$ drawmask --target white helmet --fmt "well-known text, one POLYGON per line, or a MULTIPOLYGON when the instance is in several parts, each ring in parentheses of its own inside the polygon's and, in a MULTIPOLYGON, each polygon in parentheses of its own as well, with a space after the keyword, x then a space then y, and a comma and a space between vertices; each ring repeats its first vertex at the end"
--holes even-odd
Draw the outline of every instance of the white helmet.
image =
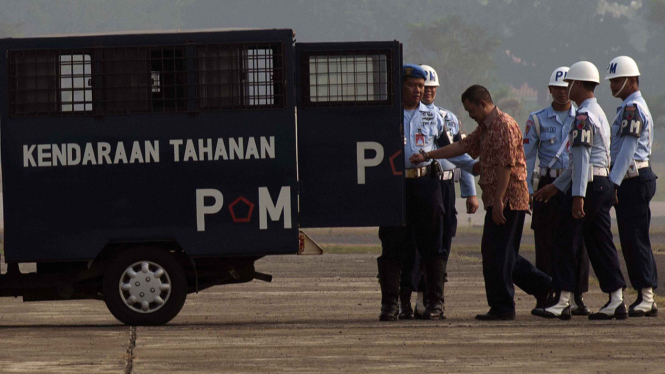
POLYGON ((611 60, 607 68, 607 72, 605 80, 622 77, 633 77, 640 76, 640 72, 636 63, 631 57, 625 56, 620 56, 611 60))
POLYGON ((563 67, 559 67, 554 70, 552 74, 549 82, 549 86, 566 87, 568 87, 568 83, 563 80, 566 78, 569 68, 564 66, 563 67))
POLYGON ((580 61, 570 66, 567 76, 564 79, 564 81, 585 81, 590 82, 599 83, 599 71, 593 63, 586 61, 580 61))
POLYGON ((439 80, 438 75, 434 69, 430 66, 420 64, 421 68, 427 73, 427 77, 425 81, 425 86, 433 86, 438 87, 439 85, 439 80))

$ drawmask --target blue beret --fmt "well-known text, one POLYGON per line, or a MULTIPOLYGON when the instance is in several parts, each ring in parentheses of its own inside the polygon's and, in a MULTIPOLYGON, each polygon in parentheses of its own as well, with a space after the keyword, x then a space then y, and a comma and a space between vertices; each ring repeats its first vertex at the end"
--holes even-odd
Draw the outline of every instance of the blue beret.
POLYGON ((425 70, 421 67, 417 65, 413 64, 407 64, 403 66, 403 77, 406 78, 420 78, 427 79, 427 74, 425 70))

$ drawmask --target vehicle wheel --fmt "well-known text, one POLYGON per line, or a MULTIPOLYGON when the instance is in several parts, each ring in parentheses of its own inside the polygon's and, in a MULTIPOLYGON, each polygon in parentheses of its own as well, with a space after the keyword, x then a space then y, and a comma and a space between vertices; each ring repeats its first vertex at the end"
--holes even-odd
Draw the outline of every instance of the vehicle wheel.
POLYGON ((124 252, 115 258, 105 271, 103 282, 104 300, 110 312, 120 321, 129 325, 161 325, 167 323, 176 316, 183 307, 187 294, 187 283, 182 267, 170 252, 154 248, 136 248, 124 252))

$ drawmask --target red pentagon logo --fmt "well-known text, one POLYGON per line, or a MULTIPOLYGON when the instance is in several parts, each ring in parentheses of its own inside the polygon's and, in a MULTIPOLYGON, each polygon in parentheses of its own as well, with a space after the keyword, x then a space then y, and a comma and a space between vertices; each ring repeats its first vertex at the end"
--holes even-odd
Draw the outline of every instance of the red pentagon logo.
POLYGON ((229 205, 229 209, 232 217, 233 222, 238 223, 243 223, 250 222, 254 206, 255 205, 245 198, 241 196, 235 200, 229 205), (236 217, 235 210, 234 212, 234 207, 241 201, 249 207, 249 209, 246 217, 242 218, 236 217))

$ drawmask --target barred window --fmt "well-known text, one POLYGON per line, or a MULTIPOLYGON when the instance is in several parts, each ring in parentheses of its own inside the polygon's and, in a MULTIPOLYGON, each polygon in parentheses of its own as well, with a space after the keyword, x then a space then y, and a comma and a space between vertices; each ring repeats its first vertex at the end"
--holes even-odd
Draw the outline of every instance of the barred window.
POLYGON ((62 112, 83 111, 92 111, 92 87, 91 58, 89 54, 78 54, 74 55, 60 55, 60 90, 61 108, 62 112))
POLYGON ((55 51, 22 51, 11 54, 9 59, 10 63, 9 75, 10 105, 13 116, 26 116, 47 115, 54 112, 59 112, 58 105, 60 97, 58 76, 60 52, 55 51))
POLYGON ((197 109, 202 110, 234 109, 283 107, 284 103, 283 70, 284 70, 281 43, 240 44, 230 43, 199 46, 197 50, 196 62, 197 80, 197 109))
POLYGON ((82 50, 48 50, 10 51, 10 107, 12 116, 102 115, 136 113, 214 111, 232 109, 284 108, 284 94, 285 90, 283 49, 281 43, 225 43, 180 46, 99 47, 82 50))
POLYGON ((341 54, 337 52, 321 52, 304 55, 307 60, 303 62, 308 72, 303 74, 305 86, 310 88, 304 91, 305 95, 304 100, 306 104, 319 106, 340 105, 371 105, 390 104, 392 96, 392 73, 389 68, 391 64, 390 52, 362 51, 354 51, 349 54, 341 54))

